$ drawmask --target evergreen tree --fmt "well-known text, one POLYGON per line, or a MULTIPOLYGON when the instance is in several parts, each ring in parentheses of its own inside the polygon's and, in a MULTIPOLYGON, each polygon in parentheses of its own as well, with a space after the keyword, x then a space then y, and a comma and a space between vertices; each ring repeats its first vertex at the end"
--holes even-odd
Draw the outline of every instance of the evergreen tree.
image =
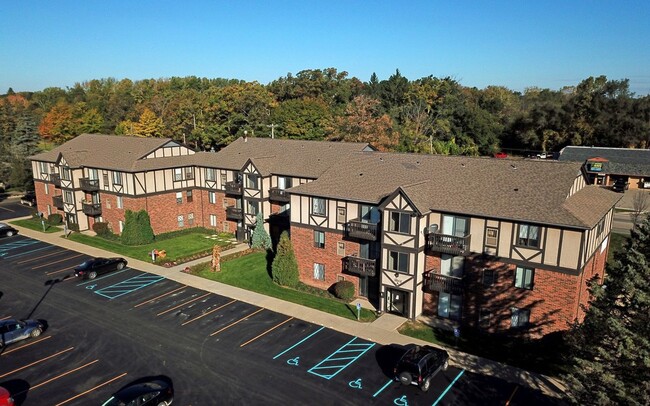
POLYGON ((25 158, 38 152, 39 150, 38 145, 40 141, 36 124, 33 118, 26 114, 23 114, 18 120, 15 130, 11 139, 11 149, 14 156, 22 158, 25 158))
POLYGON ((265 230, 264 225, 263 217, 261 212, 258 212, 256 218, 256 226, 253 232, 251 243, 251 248, 262 248, 267 250, 272 247, 272 242, 270 237, 267 231, 265 230))
POLYGON ((650 404, 650 215, 636 231, 632 231, 632 235, 624 249, 617 254, 614 266, 608 267, 605 283, 602 287, 594 281, 590 282, 590 292, 592 298, 583 323, 575 327, 569 336, 570 354, 572 354, 573 369, 566 378, 570 399, 580 404, 595 404, 646 405, 650 404))
POLYGON ((125 245, 143 245, 148 244, 154 241, 155 237, 152 229, 149 215, 147 211, 143 210, 136 212, 130 210, 126 210, 124 227, 121 236, 121 242, 125 245))
POLYGON ((284 231, 281 235, 278 243, 277 250, 272 266, 272 273, 273 281, 279 285, 292 287, 297 285, 299 281, 299 275, 298 266, 293 247, 287 231, 284 231))

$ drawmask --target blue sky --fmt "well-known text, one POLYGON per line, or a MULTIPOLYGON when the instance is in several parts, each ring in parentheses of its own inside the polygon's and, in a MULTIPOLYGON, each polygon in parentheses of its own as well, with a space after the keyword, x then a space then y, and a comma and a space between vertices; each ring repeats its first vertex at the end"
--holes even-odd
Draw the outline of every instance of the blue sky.
POLYGON ((138 79, 186 76, 236 78, 265 84, 282 76, 302 70, 334 67, 364 81, 375 71, 381 81, 397 70, 411 80, 430 75, 441 77, 450 76, 466 86, 502 85, 520 91, 532 86, 555 89, 576 84, 590 76, 606 75, 610 79, 629 79, 631 90, 640 95, 650 94, 650 1, 556 1, 552 0, 486 1, 354 1, 281 1, 103 0, 53 1, 0 1, 0 94, 11 87, 16 91, 36 91, 50 86, 71 87, 77 82, 108 77, 138 79))

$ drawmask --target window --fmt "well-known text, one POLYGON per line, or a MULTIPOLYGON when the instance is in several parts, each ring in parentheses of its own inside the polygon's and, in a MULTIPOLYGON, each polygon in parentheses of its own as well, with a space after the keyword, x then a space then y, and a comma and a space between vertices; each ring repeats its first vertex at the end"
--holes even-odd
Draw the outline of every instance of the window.
POLYGON ((325 236, 324 232, 320 231, 314 230, 314 246, 317 248, 324 248, 325 246, 325 236))
POLYGON ((184 227, 184 216, 182 215, 178 215, 177 217, 178 227, 184 227))
POLYGON ((181 181, 183 178, 183 168, 174 168, 173 182, 174 181, 181 181))
POLYGON ((49 184, 46 183, 44 184, 45 188, 45 193, 46 195, 49 194, 49 184))
POLYGON ((40 172, 43 174, 47 174, 48 172, 48 166, 46 162, 40 162, 39 164, 40 168, 40 172))
POLYGON ((186 193, 187 198, 187 202, 189 203, 193 201, 193 192, 192 190, 188 190, 186 193))
POLYGON ((118 223, 120 233, 122 233, 124 228, 124 224, 122 220, 119 220, 118 223))
POLYGON ((511 319, 511 328, 522 328, 527 327, 530 317, 530 309, 522 309, 514 307, 510 309, 512 310, 511 319))
POLYGON ((441 254, 441 274, 447 276, 457 277, 459 278, 463 276, 464 266, 464 256, 455 256, 447 254, 441 254))
POLYGON ((213 227, 217 227, 217 216, 214 214, 210 214, 209 218, 210 220, 210 226, 213 227))
POLYGON ((393 251, 388 251, 388 269, 397 272, 408 273, 409 269, 408 264, 409 254, 405 253, 393 251))
POLYGON ((246 188, 253 189, 259 189, 259 176, 254 174, 248 174, 246 178, 246 188))
POLYGON ((280 176, 278 176, 277 183, 277 187, 282 190, 287 189, 291 187, 291 178, 280 176))
POLYGON ((216 170, 213 168, 206 168, 205 171, 205 175, 206 181, 215 181, 216 179, 216 170))
POLYGON ((194 224, 194 215, 193 213, 189 213, 187 217, 188 219, 188 224, 189 226, 193 226, 194 224))
POLYGON ((597 228, 597 232, 596 234, 597 236, 601 235, 604 230, 605 220, 606 219, 602 219, 598 224, 597 228))
POLYGON ((495 228, 490 227, 486 228, 486 240, 485 245, 488 246, 493 247, 497 247, 498 237, 498 229, 496 228, 495 228))
POLYGON ((337 278, 337 282, 340 282, 345 281, 345 277, 341 275, 338 275, 337 278))
POLYGON ((97 180, 99 179, 98 174, 98 170, 96 169, 89 169, 88 172, 88 178, 93 180, 97 180))
POLYGON ((178 204, 182 204, 183 200, 182 196, 182 192, 177 192, 176 195, 176 203, 178 204))
POLYGON ((483 285, 488 286, 492 286, 495 282, 495 271, 492 269, 483 269, 482 281, 483 285))
POLYGON ((120 172, 114 171, 113 174, 113 184, 116 185, 122 185, 122 173, 120 172))
POLYGON ((340 242, 337 243, 337 255, 341 256, 345 256, 345 243, 340 241, 340 242))
POLYGON ((61 173, 61 179, 66 180, 71 180, 71 172, 69 167, 63 167, 61 173))
POLYGON ((63 192, 63 202, 69 204, 74 204, 74 199, 73 194, 71 191, 67 191, 67 190, 63 192))
POLYGON ((247 213, 252 215, 256 215, 258 213, 259 209, 259 203, 260 202, 247 200, 246 202, 247 204, 247 213))
POLYGON ((185 179, 190 179, 188 180, 194 179, 194 167, 185 167, 185 179))
POLYGON ((312 198, 312 214, 314 215, 325 216, 326 214, 326 206, 325 199, 321 198, 312 198))
POLYGON ((215 204, 216 202, 216 192, 210 191, 208 192, 209 196, 209 203, 211 204, 215 204))
POLYGON ((449 293, 441 292, 439 293, 438 308, 438 316, 455 320, 460 320, 461 312, 461 307, 462 301, 460 295, 453 295, 449 293))
POLYGON ((123 200, 122 196, 116 196, 116 206, 118 209, 122 209, 123 207, 123 200))
POLYGON ((390 216, 389 231, 407 234, 411 233, 410 232, 410 214, 406 213, 395 212, 391 212, 390 216))
POLYGON ((337 210, 337 222, 340 223, 345 223, 346 221, 346 208, 342 207, 338 207, 337 210))
POLYGON ((108 173, 103 173, 103 180, 104 188, 107 189, 108 189, 109 185, 109 177, 108 173))
POLYGON ((518 245, 532 247, 539 247, 539 228, 540 227, 526 224, 519 225, 518 245))
POLYGON ((314 273, 314 279, 324 281, 325 279, 325 268, 324 264, 316 263, 315 262, 313 267, 314 273))
POLYGON ((492 319, 492 313, 483 309, 480 309, 479 314, 479 327, 483 329, 486 329, 490 327, 491 317, 492 319))
POLYGON ((532 290, 533 288, 534 273, 534 269, 517 266, 515 274, 515 282, 514 280, 515 287, 520 288, 532 290))
POLYGON ((225 184, 227 183, 227 174, 225 171, 221 171, 220 176, 220 180, 221 188, 225 188, 225 184))

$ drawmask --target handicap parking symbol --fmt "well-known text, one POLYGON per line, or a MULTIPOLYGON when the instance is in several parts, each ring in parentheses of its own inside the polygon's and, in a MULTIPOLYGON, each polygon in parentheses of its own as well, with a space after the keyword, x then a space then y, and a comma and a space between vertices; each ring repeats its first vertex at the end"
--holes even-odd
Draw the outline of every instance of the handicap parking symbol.
POLYGON ((287 362, 287 364, 294 366, 298 366, 299 364, 299 358, 301 357, 296 357, 292 359, 289 359, 287 362))
POLYGON ((356 389, 362 389, 361 378, 357 379, 353 381, 350 381, 349 384, 350 387, 356 389))
POLYGON ((394 404, 398 406, 408 406, 408 402, 405 394, 402 397, 394 399, 394 404))
POLYGON ((86 286, 86 289, 93 290, 97 285, 98 284, 94 284, 86 286))

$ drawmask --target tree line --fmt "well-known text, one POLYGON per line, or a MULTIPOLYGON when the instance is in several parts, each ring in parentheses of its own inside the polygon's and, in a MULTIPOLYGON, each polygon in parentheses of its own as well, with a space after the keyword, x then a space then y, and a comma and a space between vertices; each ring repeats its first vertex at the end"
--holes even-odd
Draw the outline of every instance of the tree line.
POLYGON ((529 88, 522 93, 500 86, 489 86, 483 89, 464 86, 454 79, 429 76, 414 80, 407 79, 398 71, 382 81, 374 73, 366 83, 334 68, 302 70, 294 75, 290 73, 266 85, 234 79, 186 77, 138 80, 105 78, 79 83, 70 88, 51 87, 35 92, 8 92, 0 97, 0 154, 6 164, 2 176, 20 178, 18 168, 12 176, 9 169, 39 149, 60 144, 82 133, 129 134, 146 137, 169 137, 202 150, 219 149, 244 134, 297 139, 369 142, 382 150, 444 154, 489 155, 499 151, 557 151, 567 145, 588 145, 648 148, 650 144, 650 96, 637 97, 630 91, 628 80, 609 80, 604 76, 587 78, 578 85, 557 90, 529 88))

